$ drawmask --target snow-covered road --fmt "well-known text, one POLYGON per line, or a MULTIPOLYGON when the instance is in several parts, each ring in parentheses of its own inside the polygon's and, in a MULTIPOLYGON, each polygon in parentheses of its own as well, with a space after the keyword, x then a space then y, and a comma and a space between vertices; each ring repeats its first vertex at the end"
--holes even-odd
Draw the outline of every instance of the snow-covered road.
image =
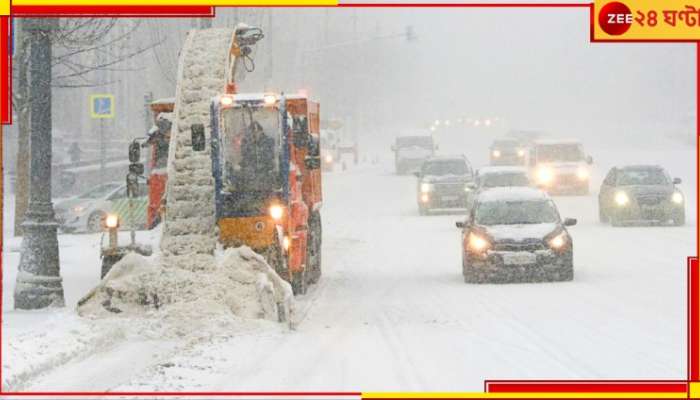
MULTIPOLYGON (((685 374, 686 257, 695 253, 695 183, 693 150, 666 154, 672 174, 682 176, 688 201, 688 226, 615 228, 597 222, 596 186, 589 197, 555 197, 562 216, 578 218, 578 225, 570 229, 575 245, 575 280, 567 283, 512 285, 466 285, 461 276, 459 230, 453 225, 460 215, 418 216, 415 204, 415 178, 394 176, 387 163, 324 175, 324 276, 320 284, 298 299, 297 326, 293 331, 263 323, 246 325, 243 329, 174 341, 153 342, 153 337, 142 338, 122 326, 107 344, 95 331, 95 323, 82 321, 70 309, 50 317, 48 312, 31 313, 10 311, 18 253, 12 251, 18 239, 11 239, 3 254, 4 290, 3 372, 16 388, 42 390, 254 390, 293 391, 324 390, 481 391, 484 379, 607 378, 683 378, 685 374), (47 350, 30 363, 31 344, 61 342, 83 336, 85 353, 62 357, 47 350), (39 364, 39 357, 54 357, 42 368, 20 377, 9 363, 15 351, 24 365, 39 364)), ((96 258, 95 235, 61 236, 61 257, 69 307, 98 280, 97 262, 91 267, 80 259, 96 258)), ((80 346, 70 342, 67 347, 79 350, 80 346)), ((612 159, 601 155, 601 165, 612 159)))

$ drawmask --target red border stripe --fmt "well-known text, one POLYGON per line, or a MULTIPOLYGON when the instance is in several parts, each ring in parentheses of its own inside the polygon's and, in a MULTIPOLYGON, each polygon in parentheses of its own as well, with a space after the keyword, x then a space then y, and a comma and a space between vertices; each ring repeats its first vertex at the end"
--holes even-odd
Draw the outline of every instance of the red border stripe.
POLYGON ((11 56, 9 47, 10 33, 10 16, 4 16, 0 18, 0 53, 1 57, 0 64, 0 84, 2 100, 0 106, 0 122, 3 124, 10 124, 12 121, 10 108, 11 102, 11 92, 12 94, 10 75, 11 77, 11 56))
POLYGON ((699 293, 700 285, 698 269, 698 258, 689 258, 688 261, 688 347, 688 381, 698 381, 700 377, 699 336, 699 315, 700 311, 699 302, 700 297, 699 293))
POLYGON ((541 393, 564 392, 595 393, 628 393, 633 392, 642 393, 686 393, 688 388, 687 382, 683 381, 569 381, 486 381, 485 390, 490 393, 502 393, 504 392, 519 393, 536 392, 541 393))
POLYGON ((163 17, 214 16, 214 7, 210 6, 106 6, 99 5, 89 6, 52 6, 11 6, 11 12, 13 16, 25 16, 37 17, 48 16, 75 17, 112 17, 116 16, 125 17, 163 17))

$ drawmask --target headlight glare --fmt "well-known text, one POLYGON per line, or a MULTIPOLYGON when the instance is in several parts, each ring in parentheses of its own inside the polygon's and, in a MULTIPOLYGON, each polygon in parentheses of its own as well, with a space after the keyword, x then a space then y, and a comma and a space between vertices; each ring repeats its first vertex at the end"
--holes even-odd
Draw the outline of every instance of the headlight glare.
POLYGON ((548 241, 549 247, 555 250, 558 250, 564 247, 568 241, 568 235, 563 230, 561 233, 555 236, 551 239, 548 241))
POLYGON ((589 178, 589 172, 586 168, 582 167, 579 167, 576 173, 578 179, 581 180, 585 180, 589 178))
POLYGON ((629 198, 628 196, 625 192, 621 191, 616 193, 614 197, 615 203, 619 206, 624 206, 628 204, 629 202, 629 198))
POLYGON ((540 184, 546 184, 550 183, 553 179, 553 173, 551 169, 546 167, 540 167, 537 172, 537 178, 540 184))
POLYGON ((501 154, 500 150, 493 150, 492 153, 493 157, 497 158, 501 156, 501 154))
POLYGON ((112 229, 113 228, 117 228, 119 225, 119 218, 117 214, 108 214, 105 218, 104 223, 106 228, 112 229))
POLYGON ((488 240, 474 233, 470 233, 468 239, 468 248, 475 252, 482 252, 486 250, 491 246, 488 240))
POLYGON ((430 183, 424 183, 426 182, 420 184, 420 191, 423 193, 427 193, 433 191, 434 187, 434 185, 430 183))
POLYGON ((683 195, 679 192, 674 192, 672 195, 671 199, 673 203, 678 204, 682 204, 683 202, 683 195))
POLYGON ((269 214, 272 219, 276 221, 280 220, 284 214, 284 210, 282 206, 276 204, 269 207, 269 214))

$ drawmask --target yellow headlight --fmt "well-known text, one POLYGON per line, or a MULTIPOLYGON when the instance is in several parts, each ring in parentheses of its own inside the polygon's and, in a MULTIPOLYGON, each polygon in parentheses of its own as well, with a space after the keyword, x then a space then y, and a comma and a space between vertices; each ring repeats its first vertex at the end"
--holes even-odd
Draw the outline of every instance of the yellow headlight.
POLYGON ((671 198, 674 203, 679 204, 683 203, 683 197, 681 193, 679 192, 674 192, 671 198))
POLYGON ((427 183, 421 183, 420 187, 420 191, 423 193, 431 192, 434 188, 433 184, 427 183))
POLYGON ((427 203, 429 200, 429 196, 425 193, 421 195, 421 200, 423 203, 427 203))
POLYGON ((119 224, 119 220, 118 215, 114 214, 108 214, 105 219, 105 226, 108 228, 117 228, 119 224))
POLYGON ((517 151, 517 155, 520 157, 524 157, 525 153, 526 152, 522 149, 520 149, 517 151))
POLYGON ((500 150, 493 150, 492 154, 493 156, 493 157, 497 158, 501 156, 501 154, 500 150))
POLYGON ((544 184, 550 183, 553 179, 553 175, 552 170, 546 167, 540 167, 537 172, 537 178, 539 182, 539 183, 544 184))
POLYGON ((325 157, 325 161, 328 163, 330 163, 334 160, 333 159, 332 155, 326 155, 325 157))
POLYGON ((477 252, 481 252, 487 249, 490 245, 489 241, 473 233, 469 233, 468 247, 472 250, 477 252))
POLYGON ((624 192, 620 191, 615 194, 614 199, 616 204, 620 206, 624 206, 629 203, 629 199, 628 195, 624 192))
POLYGON ((589 178, 589 171, 585 168, 581 167, 577 170, 576 174, 578 179, 583 180, 585 180, 589 178))
POLYGON ((559 249, 563 247, 566 243, 568 238, 565 232, 561 232, 560 234, 549 240, 548 245, 553 249, 559 249))
POLYGON ((281 219, 284 213, 284 210, 282 206, 278 205, 271 205, 269 209, 269 214, 272 218, 272 219, 276 221, 281 219))

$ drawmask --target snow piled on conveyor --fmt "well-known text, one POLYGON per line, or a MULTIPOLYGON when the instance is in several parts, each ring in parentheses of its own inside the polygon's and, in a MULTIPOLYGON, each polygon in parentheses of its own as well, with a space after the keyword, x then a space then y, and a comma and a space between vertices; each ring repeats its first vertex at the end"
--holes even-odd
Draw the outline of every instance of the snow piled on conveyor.
POLYGON ((230 57, 230 49, 234 39, 234 30, 228 29, 190 30, 180 55, 174 111, 170 116, 172 123, 167 172, 166 208, 159 253, 151 257, 129 254, 115 264, 99 285, 78 303, 79 315, 97 317, 121 315, 126 316, 144 316, 154 314, 182 325, 184 321, 235 317, 285 321, 289 321, 293 296, 290 285, 279 277, 263 258, 246 247, 222 251, 217 249, 214 196, 209 146, 204 151, 193 152, 190 131, 192 124, 201 123, 205 125, 206 139, 210 140, 210 100, 225 89, 230 68, 236 57, 230 57))
POLYGON ((113 267, 100 283, 78 303, 78 312, 80 316, 99 317, 122 316, 126 317, 155 316, 180 324, 184 321, 203 320, 225 316, 276 321, 289 321, 293 299, 291 286, 277 275, 262 257, 246 246, 228 249, 218 254, 214 263, 206 269, 194 271, 187 269, 164 266, 159 255, 146 257, 133 253, 128 254, 113 267))

